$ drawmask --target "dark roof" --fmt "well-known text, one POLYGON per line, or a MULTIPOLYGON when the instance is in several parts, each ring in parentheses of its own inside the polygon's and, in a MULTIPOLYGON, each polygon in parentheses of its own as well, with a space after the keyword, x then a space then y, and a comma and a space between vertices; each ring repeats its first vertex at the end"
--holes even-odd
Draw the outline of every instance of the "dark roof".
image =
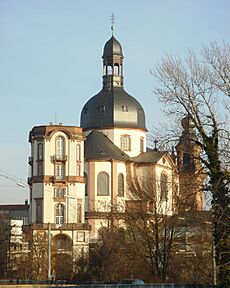
POLYGON ((124 128, 134 128, 141 129, 146 131, 145 120, 145 114, 143 109, 139 102, 135 98, 130 95, 121 87, 116 87, 106 88, 104 87, 100 92, 89 100, 84 106, 81 113, 81 127, 89 130, 94 129, 115 128, 113 127, 124 128))
POLYGON ((150 152, 143 152, 138 155, 139 156, 133 157, 131 159, 132 161, 142 163, 155 163, 159 161, 163 156, 164 155, 168 154, 168 152, 164 151, 152 151, 150 152))
POLYGON ((100 132, 96 131, 92 131, 87 137, 85 143, 84 150, 85 148, 85 157, 87 160, 98 159, 98 160, 103 159, 110 159, 122 161, 126 161, 129 160, 129 156, 118 148, 107 136, 100 132))
POLYGON ((113 36, 106 42, 106 43, 104 47, 103 56, 101 57, 106 58, 111 58, 115 55, 118 55, 122 57, 123 59, 122 48, 122 47, 118 40, 113 36))
POLYGON ((0 205, 0 211, 11 211, 15 210, 13 211, 18 210, 16 211, 21 210, 27 210, 29 209, 29 205, 27 204, 10 204, 8 205, 0 205))

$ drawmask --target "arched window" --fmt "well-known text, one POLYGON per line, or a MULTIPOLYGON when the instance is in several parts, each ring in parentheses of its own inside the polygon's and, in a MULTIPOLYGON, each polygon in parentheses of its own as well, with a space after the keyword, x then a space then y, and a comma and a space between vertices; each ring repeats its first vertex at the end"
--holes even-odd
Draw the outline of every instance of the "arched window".
POLYGON ((56 156, 62 158, 64 156, 65 150, 65 140, 62 136, 58 136, 56 139, 56 156))
POLYGON ((126 151, 130 151, 131 149, 131 139, 130 135, 122 135, 120 140, 121 142, 121 150, 126 151))
POLYGON ((81 145, 79 144, 77 144, 76 149, 76 162, 77 160, 76 167, 76 176, 81 176, 81 145))
POLYGON ((112 66, 108 65, 107 68, 107 75, 112 75, 113 71, 113 70, 112 66))
POLYGON ((191 172, 195 170, 194 158, 192 154, 187 153, 183 153, 183 167, 184 171, 191 172))
POLYGON ((118 196, 124 196, 124 178, 123 174, 120 173, 118 176, 118 196))
POLYGON ((114 75, 119 75, 120 73, 119 69, 119 65, 117 64, 115 64, 114 67, 114 75))
POLYGON ((55 211, 56 217, 56 222, 55 220, 56 224, 60 225, 63 224, 64 224, 64 205, 59 203, 59 204, 56 205, 55 211))
POLYGON ((38 155, 37 156, 38 160, 43 160, 43 143, 38 143, 38 155))
POLYGON ((76 160, 79 161, 81 160, 81 145, 79 144, 77 144, 76 149, 76 160))
POLYGON ((88 177, 86 173, 84 173, 85 183, 85 196, 88 196, 88 177))
POLYGON ((108 174, 104 172, 100 172, 98 175, 97 180, 97 195, 101 196, 105 196, 109 195, 109 176, 108 174))
POLYGON ((190 166, 190 158, 191 158, 189 153, 184 153, 183 156, 183 168, 186 170, 188 170, 190 166))
POLYGON ((161 194, 161 199, 163 200, 167 198, 167 176, 164 171, 163 173, 162 171, 161 176, 160 184, 161 194))
POLYGON ((72 242, 69 237, 66 237, 68 236, 62 234, 58 234, 58 235, 54 237, 55 248, 58 250, 70 250, 72 247, 72 242))
POLYGON ((107 66, 105 64, 103 67, 103 75, 107 75, 107 66))

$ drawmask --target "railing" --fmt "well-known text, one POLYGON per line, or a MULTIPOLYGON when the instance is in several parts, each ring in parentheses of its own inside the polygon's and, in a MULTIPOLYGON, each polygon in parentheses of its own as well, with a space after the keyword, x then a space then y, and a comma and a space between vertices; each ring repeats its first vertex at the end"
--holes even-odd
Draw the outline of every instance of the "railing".
POLYGON ((59 154, 51 156, 51 160, 54 161, 66 161, 67 159, 67 155, 57 155, 59 154))
POLYGON ((63 175, 57 175, 53 177, 53 180, 56 181, 66 181, 66 179, 67 177, 63 175))
MULTIPOLYGON (((69 223, 59 224, 51 223, 51 229, 54 230, 58 229, 69 230, 88 230, 89 228, 88 224, 84 223, 69 223)), ((49 223, 33 223, 32 225, 31 223, 31 228, 35 230, 47 230, 48 228, 49 223)))
POLYGON ((74 288, 72 287, 81 288, 132 288, 130 287, 137 288, 214 288, 218 286, 210 285, 188 284, 165 283, 148 284, 140 285, 112 284, 95 284, 95 283, 84 285, 85 284, 80 284, 79 285, 77 281, 59 280, 45 280, 41 281, 37 280, 24 280, 20 279, 2 280, 0 278, 0 286, 5 287, 4 285, 7 285, 7 287, 15 287, 15 284, 27 284, 26 288, 34 287, 34 285, 39 285, 39 284, 44 287, 67 287, 74 288))
POLYGON ((29 288, 39 284, 42 286, 45 285, 45 287, 67 287, 74 288, 72 287, 81 288, 133 288, 186 288, 214 288, 218 286, 210 285, 188 284, 176 284, 172 283, 172 284, 168 283, 164 284, 163 283, 155 284, 134 285, 114 284, 94 284, 94 283, 86 285, 82 285, 77 283, 77 281, 59 280, 53 281, 49 280, 45 281, 27 280, 16 279, 13 279, 9 280, 0 280, 0 286, 3 285, 7 285, 7 287, 15 287, 15 284, 24 284, 28 285, 25 287, 29 288))

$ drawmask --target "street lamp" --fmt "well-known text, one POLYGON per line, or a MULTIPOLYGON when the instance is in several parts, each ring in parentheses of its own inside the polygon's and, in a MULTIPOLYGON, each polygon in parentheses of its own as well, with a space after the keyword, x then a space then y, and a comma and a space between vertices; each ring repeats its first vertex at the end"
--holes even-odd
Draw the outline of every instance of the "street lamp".
POLYGON ((23 180, 19 180, 19 182, 17 179, 10 176, 6 175, 2 173, 0 173, 0 177, 1 176, 16 183, 16 185, 22 188, 25 188, 30 186, 25 183, 21 181, 23 180))

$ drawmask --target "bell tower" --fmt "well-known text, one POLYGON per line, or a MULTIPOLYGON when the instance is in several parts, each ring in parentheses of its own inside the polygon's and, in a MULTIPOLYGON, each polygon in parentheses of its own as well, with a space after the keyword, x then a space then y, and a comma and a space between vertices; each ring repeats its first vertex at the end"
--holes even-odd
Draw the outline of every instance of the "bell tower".
POLYGON ((119 42, 114 36, 114 24, 115 18, 114 13, 111 18, 112 22, 111 31, 112 29, 112 36, 107 42, 104 47, 103 56, 102 55, 103 61, 103 88, 122 87, 123 87, 123 57, 121 44, 119 42))
POLYGON ((181 123, 183 128, 182 134, 176 147, 177 155, 177 165, 179 173, 180 183, 180 192, 185 202, 185 207, 191 207, 196 210, 204 210, 204 205, 203 182, 205 177, 200 158, 201 152, 201 147, 197 143, 197 139, 196 134, 194 129, 194 125, 190 116, 189 115, 182 119, 181 123))

